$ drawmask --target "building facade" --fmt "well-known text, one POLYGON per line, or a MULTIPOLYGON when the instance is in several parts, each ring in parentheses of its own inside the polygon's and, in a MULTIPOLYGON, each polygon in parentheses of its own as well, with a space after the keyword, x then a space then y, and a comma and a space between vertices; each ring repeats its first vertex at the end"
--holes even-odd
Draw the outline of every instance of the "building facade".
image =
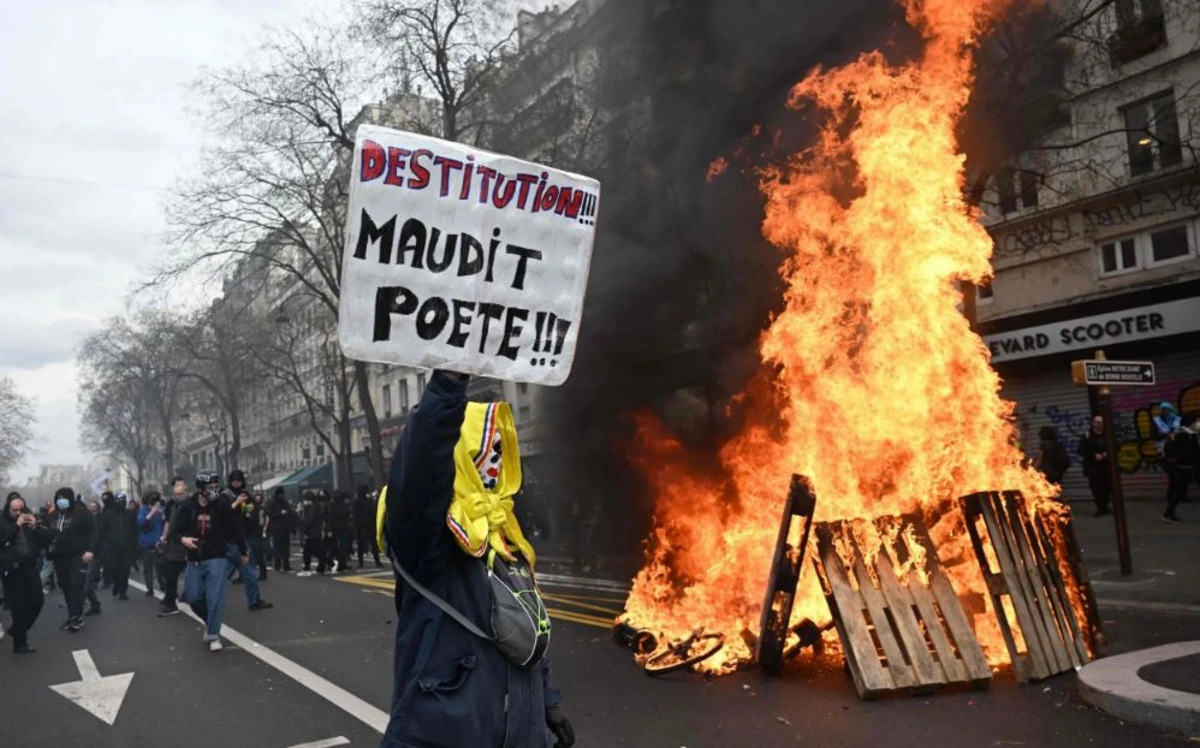
POLYGON ((1161 499, 1166 488, 1150 418, 1168 401, 1184 413, 1200 411, 1200 254, 1200 15, 1190 0, 1120 0, 1089 16, 1067 3, 1063 17, 1085 17, 1069 47, 1064 78, 1069 122, 1043 139, 1039 146, 993 178, 983 204, 995 246, 993 282, 977 291, 977 319, 995 367, 1004 380, 1003 394, 1016 404, 1015 418, 1026 450, 1036 454, 1039 428, 1053 426, 1074 457, 1063 488, 1068 498, 1087 498, 1088 490, 1074 451, 1094 411, 1086 389, 1072 384, 1069 362, 1103 351, 1110 360, 1152 360, 1158 369, 1155 386, 1114 389, 1113 400, 1115 426, 1127 497, 1161 499))

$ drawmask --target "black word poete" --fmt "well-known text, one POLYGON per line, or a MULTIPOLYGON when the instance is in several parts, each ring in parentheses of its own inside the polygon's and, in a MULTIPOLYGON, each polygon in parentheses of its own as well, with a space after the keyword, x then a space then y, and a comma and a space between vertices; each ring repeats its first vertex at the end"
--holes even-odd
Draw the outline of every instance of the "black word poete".
MULTIPOLYGON (((495 273, 499 250, 502 245, 499 228, 493 229, 491 238, 486 249, 478 239, 466 233, 447 233, 436 227, 429 227, 416 218, 408 218, 400 228, 398 238, 396 230, 398 217, 394 215, 381 225, 377 225, 364 208, 354 254, 355 259, 366 260, 369 248, 376 244, 379 264, 394 264, 405 265, 439 274, 453 269, 457 276, 466 277, 484 273, 484 280, 489 283, 495 282, 495 273)), ((511 244, 504 245, 504 256, 516 259, 512 269, 511 288, 518 290, 524 290, 529 260, 540 261, 544 254, 539 250, 511 244)))
MULTIPOLYGON (((401 286, 383 286, 376 290, 373 342, 391 340, 393 314, 412 318, 418 338, 428 341, 442 339, 449 346, 464 349, 474 336, 473 346, 482 354, 493 354, 515 361, 520 351, 520 340, 530 317, 530 310, 502 304, 432 296, 422 299, 409 288, 401 286)), ((544 353, 561 354, 571 322, 540 310, 536 313, 537 329, 533 349, 544 353)))
POLYGON ((385 147, 369 139, 363 142, 359 167, 359 182, 371 182, 382 178, 382 184, 410 190, 423 190, 436 185, 440 197, 491 205, 500 210, 510 209, 538 213, 553 213, 589 226, 595 223, 598 196, 594 193, 568 186, 555 184, 551 179, 549 172, 505 174, 495 169, 475 163, 475 155, 466 155, 465 160, 435 153, 431 150, 385 147))

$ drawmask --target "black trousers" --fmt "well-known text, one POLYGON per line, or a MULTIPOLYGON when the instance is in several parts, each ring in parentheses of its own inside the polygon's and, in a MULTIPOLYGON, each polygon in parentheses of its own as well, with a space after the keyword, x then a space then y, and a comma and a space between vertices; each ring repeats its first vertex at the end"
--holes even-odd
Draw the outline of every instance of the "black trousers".
POLYGON ((133 556, 133 552, 128 549, 110 549, 107 554, 107 559, 105 565, 106 570, 111 568, 113 593, 118 594, 128 593, 128 582, 130 574, 133 556))
POLYGON ((1111 494, 1111 480, 1108 472, 1092 474, 1088 476, 1089 485, 1097 510, 1107 512, 1111 494))
POLYGON ((143 546, 138 546, 138 556, 139 564, 143 577, 144 583, 148 591, 152 593, 155 588, 155 580, 156 572, 160 565, 156 563, 158 554, 154 546, 147 547, 143 546))
POLYGON ((62 588, 69 617, 81 617, 83 613, 85 572, 83 563, 80 557, 76 555, 69 558, 55 560, 55 569, 58 585, 62 588))
POLYGON ((284 531, 271 531, 273 562, 274 568, 278 571, 291 571, 290 560, 290 542, 291 536, 290 532, 284 531))
POLYGON ((358 561, 360 568, 362 567, 365 553, 369 551, 373 557, 376 566, 380 566, 380 554, 374 533, 367 531, 359 531, 357 539, 357 549, 358 561))
POLYGON ((1168 477, 1167 508, 1164 516, 1174 517, 1176 508, 1181 501, 1186 501, 1189 483, 1193 480, 1194 471, 1189 467, 1174 466, 1167 469, 1168 477))
POLYGON ((35 567, 8 572, 3 578, 4 595, 12 615, 12 625, 8 630, 14 641, 14 646, 21 646, 27 644, 27 634, 37 619, 43 607, 44 599, 40 576, 35 567))
POLYGON ((351 552, 352 541, 352 537, 349 532, 343 532, 334 536, 331 541, 331 551, 332 557, 337 561, 337 571, 345 571, 349 565, 349 560, 351 552))
POLYGON ((265 540, 260 536, 247 538, 248 549, 250 552, 251 562, 257 565, 258 579, 263 580, 268 578, 268 568, 265 559, 264 550, 265 540))
POLYGON ((176 605, 178 598, 178 584, 179 578, 186 568, 186 561, 165 560, 162 565, 163 569, 163 584, 164 596, 162 602, 164 607, 171 607, 176 605))
POLYGON ((325 540, 321 538, 305 538, 302 554, 303 558, 304 571, 309 571, 313 557, 317 558, 317 569, 318 573, 324 573, 329 562, 325 540))

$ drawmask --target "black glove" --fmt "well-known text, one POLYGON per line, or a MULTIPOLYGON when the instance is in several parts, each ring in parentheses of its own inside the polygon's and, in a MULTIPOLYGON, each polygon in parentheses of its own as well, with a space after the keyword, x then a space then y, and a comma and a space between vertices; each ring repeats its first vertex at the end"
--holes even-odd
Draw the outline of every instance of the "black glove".
POLYGON ((571 748, 575 742, 575 735, 572 725, 561 713, 559 707, 553 707, 546 710, 546 724, 555 737, 555 748, 571 748))

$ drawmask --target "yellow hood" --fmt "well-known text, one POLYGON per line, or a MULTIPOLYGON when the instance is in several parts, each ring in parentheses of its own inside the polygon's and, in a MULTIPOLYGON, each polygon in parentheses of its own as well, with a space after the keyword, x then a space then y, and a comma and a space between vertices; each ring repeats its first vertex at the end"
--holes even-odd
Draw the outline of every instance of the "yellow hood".
POLYGON ((521 489, 522 477, 518 441, 510 405, 502 403, 468 403, 462 429, 454 453, 455 466, 454 497, 447 513, 447 525, 462 549, 472 556, 482 557, 489 547, 507 560, 513 560, 511 545, 520 550, 531 566, 535 560, 534 551, 524 536, 513 511, 513 497, 521 489))

